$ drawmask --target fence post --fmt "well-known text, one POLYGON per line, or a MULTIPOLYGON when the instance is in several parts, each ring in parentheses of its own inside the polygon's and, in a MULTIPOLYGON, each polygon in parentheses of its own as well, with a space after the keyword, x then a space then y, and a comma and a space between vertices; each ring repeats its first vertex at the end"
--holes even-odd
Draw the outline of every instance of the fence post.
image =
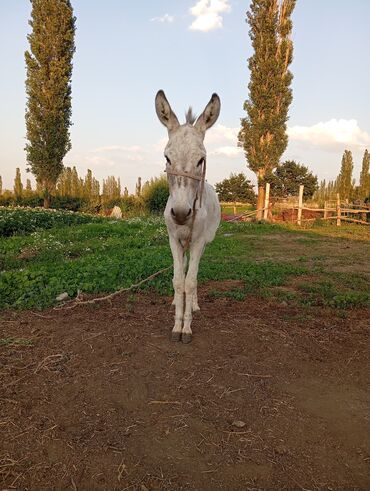
POLYGON ((340 201, 340 197, 339 193, 336 194, 337 200, 336 205, 337 219, 336 224, 337 226, 341 226, 341 214, 340 201))
POLYGON ((269 200, 270 184, 270 183, 267 182, 266 184, 265 193, 265 199, 264 206, 263 219, 266 220, 267 220, 268 216, 269 200))
POLYGON ((327 208, 327 201, 325 201, 324 204, 324 219, 327 219, 327 213, 328 215, 327 208))
POLYGON ((236 215, 237 214, 236 201, 234 201, 233 208, 233 214, 236 215))
POLYGON ((304 185, 300 185, 299 188, 299 197, 298 208, 297 223, 300 227, 301 223, 302 215, 303 195, 304 185))

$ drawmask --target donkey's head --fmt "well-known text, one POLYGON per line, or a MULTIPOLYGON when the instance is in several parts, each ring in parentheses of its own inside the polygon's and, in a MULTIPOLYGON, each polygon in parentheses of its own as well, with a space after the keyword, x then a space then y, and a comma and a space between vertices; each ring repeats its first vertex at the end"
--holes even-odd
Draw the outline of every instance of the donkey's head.
POLYGON ((170 195, 171 214, 175 222, 180 225, 185 224, 192 216, 194 205, 202 185, 202 172, 205 165, 206 151, 203 143, 206 130, 210 128, 216 121, 220 112, 220 100, 217 94, 213 94, 202 114, 196 120, 190 108, 187 114, 185 124, 181 126, 164 93, 161 89, 156 95, 155 104, 157 114, 159 119, 168 129, 169 140, 165 148, 166 169, 168 176, 170 195), (194 177, 186 177, 187 174, 194 177))

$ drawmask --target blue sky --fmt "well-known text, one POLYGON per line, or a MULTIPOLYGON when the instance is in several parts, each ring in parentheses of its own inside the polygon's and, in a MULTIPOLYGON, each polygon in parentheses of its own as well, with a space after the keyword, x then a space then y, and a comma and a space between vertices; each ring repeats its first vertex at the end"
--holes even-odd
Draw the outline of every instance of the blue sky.
MULTIPOLYGON (((243 102, 248 96, 247 87, 249 76, 246 59, 252 54, 245 16, 250 1, 232 0, 143 0, 139 2, 116 0, 72 0, 77 20, 76 45, 72 86, 73 104, 72 149, 64 160, 65 165, 76 165, 81 175, 90 167, 99 180, 108 175, 119 176, 132 193, 138 175, 144 180, 160 173, 164 169, 163 150, 166 139, 166 129, 157 120, 154 109, 154 96, 158 89, 164 89, 173 108, 181 121, 189 103, 199 115, 214 91, 221 95, 222 109, 219 120, 206 137, 208 153, 208 179, 212 184, 234 172, 245 171, 253 181, 255 176, 247 169, 244 155, 236 146, 236 136, 243 113, 243 102)), ((370 69, 368 20, 370 16, 370 1, 363 0, 298 0, 293 19, 294 61, 292 65, 294 99, 290 110, 289 129, 290 140, 284 158, 293 158, 308 166, 321 179, 332 179, 338 174, 343 149, 352 150, 355 161, 355 177, 358 177, 364 148, 370 148, 370 69)), ((20 167, 25 181, 25 126, 24 51, 28 48, 26 38, 31 7, 29 0, 0 0, 0 54, 2 62, 0 86, 0 171, 6 188, 12 187, 16 166, 20 167)))

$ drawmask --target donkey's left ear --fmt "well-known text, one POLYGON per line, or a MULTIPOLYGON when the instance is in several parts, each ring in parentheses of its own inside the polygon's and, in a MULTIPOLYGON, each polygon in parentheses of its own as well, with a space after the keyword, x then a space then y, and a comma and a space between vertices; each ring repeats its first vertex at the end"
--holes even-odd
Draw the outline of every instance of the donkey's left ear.
POLYGON ((218 118, 220 113, 221 103, 219 96, 215 93, 213 93, 211 98, 209 102, 203 112, 199 117, 196 122, 194 126, 204 133, 208 129, 214 125, 218 118))

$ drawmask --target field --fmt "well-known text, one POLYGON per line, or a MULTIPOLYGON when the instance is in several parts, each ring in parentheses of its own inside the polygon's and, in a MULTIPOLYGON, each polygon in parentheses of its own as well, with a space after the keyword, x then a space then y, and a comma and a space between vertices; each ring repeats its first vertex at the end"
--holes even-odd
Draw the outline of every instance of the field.
MULTIPOLYGON (((370 488, 369 306, 370 244, 368 229, 349 225, 339 228, 318 224, 307 230, 268 224, 223 223, 213 244, 208 247, 201 263, 199 292, 201 312, 193 320, 194 339, 190 345, 174 344, 168 340, 173 318, 170 270, 137 292, 119 295, 113 301, 71 309, 58 309, 57 295, 66 292, 72 299, 80 290, 89 297, 126 287, 172 263, 164 223, 160 218, 133 219, 123 222, 73 215, 38 221, 35 225, 19 211, 12 232, 0 239, 0 327, 0 408, 0 482, 4 489, 35 490, 305 490, 366 490, 370 488)), ((0 222, 8 223, 5 210, 0 210, 0 222)))

